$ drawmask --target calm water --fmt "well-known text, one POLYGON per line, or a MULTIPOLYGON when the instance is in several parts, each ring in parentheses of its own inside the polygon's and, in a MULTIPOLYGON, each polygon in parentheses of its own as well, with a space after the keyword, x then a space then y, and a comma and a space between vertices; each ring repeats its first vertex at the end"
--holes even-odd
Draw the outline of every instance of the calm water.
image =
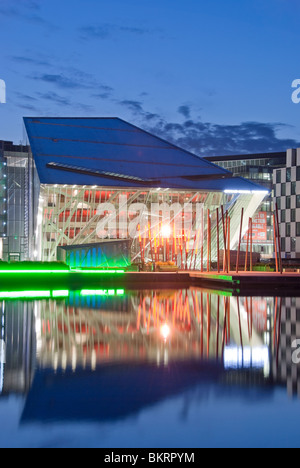
POLYGON ((292 347, 294 340, 300 337, 300 298, 231 297, 198 289, 177 291, 156 291, 128 292, 123 290, 62 292, 65 298, 23 299, 1 296, 0 309, 0 447, 26 447, 185 448, 235 446, 249 447, 300 446, 298 431, 300 416, 300 365, 292 347))

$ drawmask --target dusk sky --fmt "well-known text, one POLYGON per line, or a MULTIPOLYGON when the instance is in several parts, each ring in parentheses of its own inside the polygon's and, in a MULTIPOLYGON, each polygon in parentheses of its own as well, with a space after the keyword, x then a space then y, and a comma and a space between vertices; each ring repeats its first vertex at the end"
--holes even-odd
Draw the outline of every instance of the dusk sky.
POLYGON ((300 146, 300 105, 292 102, 292 81, 300 79, 299 50, 300 26, 300 0, 48 0, 0 0, 0 25, 1 55, 0 78, 6 81, 6 104, 0 104, 0 139, 9 140, 19 143, 25 140, 22 117, 29 116, 119 117, 202 156, 254 152, 284 151, 288 148, 300 146))

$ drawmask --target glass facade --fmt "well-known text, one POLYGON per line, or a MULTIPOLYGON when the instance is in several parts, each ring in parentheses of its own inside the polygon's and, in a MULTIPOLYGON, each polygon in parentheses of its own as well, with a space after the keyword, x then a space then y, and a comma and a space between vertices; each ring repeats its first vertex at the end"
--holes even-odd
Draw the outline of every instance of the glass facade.
POLYGON ((120 189, 103 187, 48 185, 42 185, 39 200, 36 248, 42 261, 53 261, 57 259, 57 247, 94 244, 111 240, 122 240, 129 239, 131 243, 131 259, 133 263, 160 261, 170 261, 181 267, 200 267, 200 262, 207 266, 208 250, 208 230, 211 234, 209 253, 212 262, 217 258, 217 224, 219 227, 219 241, 220 249, 224 249, 221 206, 225 217, 226 210, 231 218, 230 235, 231 248, 236 247, 239 235, 242 207, 245 208, 245 225, 247 225, 246 213, 252 217, 265 194, 259 193, 255 194, 229 194, 221 192, 202 192, 165 189, 120 189))
POLYGON ((35 216, 36 210, 35 194, 38 190, 38 181, 34 177, 35 170, 29 147, 13 145, 11 142, 0 141, 0 259, 7 261, 23 261, 32 259, 33 253, 32 244, 33 246, 35 216))

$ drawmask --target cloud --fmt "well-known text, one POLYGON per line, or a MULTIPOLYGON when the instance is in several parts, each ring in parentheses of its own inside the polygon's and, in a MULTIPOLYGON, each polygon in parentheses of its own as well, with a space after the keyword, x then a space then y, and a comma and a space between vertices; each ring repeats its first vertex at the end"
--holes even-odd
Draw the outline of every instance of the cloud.
POLYGON ((51 64, 47 61, 38 59, 24 56, 10 56, 9 59, 17 63, 24 64, 33 65, 44 66, 48 66, 51 64))
POLYGON ((183 105, 178 108, 178 113, 179 113, 185 117, 187 119, 189 119, 191 116, 191 111, 188 105, 183 105))
POLYGON ((52 84, 60 88, 67 89, 85 88, 88 86, 83 82, 75 78, 70 78, 62 74, 39 74, 41 75, 36 75, 32 77, 32 79, 45 82, 49 84, 52 84))
POLYGON ((28 102, 36 102, 37 100, 37 99, 30 95, 27 95, 23 93, 17 92, 16 94, 19 100, 22 100, 28 102))
POLYGON ((65 97, 61 96, 54 92, 48 92, 46 93, 38 93, 39 98, 45 100, 50 101, 53 103, 65 106, 71 106, 72 104, 70 100, 65 97))
POLYGON ((161 119, 158 123, 153 126, 147 126, 148 130, 157 135, 168 140, 181 147, 200 156, 205 156, 258 153, 284 151, 289 148, 300 147, 300 142, 292 139, 280 139, 277 135, 277 131, 287 126, 279 123, 244 122, 238 125, 223 125, 192 120, 187 120, 182 123, 169 123, 161 119))
POLYGON ((85 40, 97 39, 104 40, 115 36, 120 33, 127 34, 136 35, 140 36, 148 34, 152 34, 154 32, 158 32, 147 28, 145 28, 119 25, 107 23, 104 23, 99 25, 94 26, 90 25, 86 26, 83 26, 79 28, 80 37, 85 40))
POLYGON ((125 107, 131 111, 136 114, 143 114, 144 112, 142 103, 140 101, 128 100, 122 100, 124 101, 119 101, 119 104, 124 107, 125 107))
POLYGON ((178 108, 178 112, 185 118, 183 122, 173 122, 167 121, 164 117, 157 114, 146 111, 142 102, 133 100, 123 100, 118 103, 131 112, 136 120, 138 125, 151 133, 160 137, 184 149, 200 156, 215 156, 275 152, 285 151, 289 148, 300 147, 300 142, 293 139, 286 139, 278 137, 278 132, 290 126, 280 123, 245 122, 235 125, 224 125, 208 122, 203 122, 198 118, 191 118, 192 110, 191 106, 186 105, 182 105, 178 108))
POLYGON ((144 110, 143 104, 141 101, 131 100, 120 100, 122 101, 117 101, 118 104, 125 108, 132 113, 137 117, 141 119, 148 124, 149 121, 158 120, 161 118, 158 114, 149 112, 144 110))
POLYGON ((0 15, 6 18, 15 19, 24 22, 24 21, 45 27, 50 30, 53 31, 57 29, 57 26, 54 25, 40 15, 40 9, 41 3, 36 0, 23 0, 4 2, 0 0, 0 15))

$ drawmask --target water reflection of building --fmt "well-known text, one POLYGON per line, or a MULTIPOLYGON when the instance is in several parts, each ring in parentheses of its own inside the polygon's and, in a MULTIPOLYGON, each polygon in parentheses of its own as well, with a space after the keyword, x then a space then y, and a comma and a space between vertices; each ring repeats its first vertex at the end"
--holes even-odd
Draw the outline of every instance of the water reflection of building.
POLYGON ((236 392, 239 386, 245 398, 249 397, 248 387, 267 387, 272 381, 270 362, 272 339, 271 332, 274 298, 239 298, 224 296, 198 289, 177 291, 147 291, 126 293, 122 290, 108 290, 71 292, 66 300, 47 300, 31 302, 7 301, 1 303, 4 319, 6 354, 2 396, 19 392, 27 395, 21 421, 61 419, 89 419, 104 420, 123 417, 173 395, 177 395, 184 391, 201 388, 204 392, 208 385, 216 384, 222 386, 221 393, 236 392))
POLYGON ((297 394, 300 396, 300 363, 293 363, 292 355, 295 350, 292 345, 295 340, 300 339, 300 298, 283 298, 276 299, 275 310, 275 316, 274 320, 275 324, 273 333, 274 337, 273 360, 273 372, 275 380, 287 386, 288 391, 290 395, 297 394))
MULTIPOLYGON (((269 359, 268 347, 269 343, 268 332, 268 299, 239 299, 222 296, 195 289, 179 291, 157 291, 132 293, 130 296, 110 295, 98 290, 98 296, 72 292, 67 303, 46 301, 40 302, 37 321, 38 362, 44 367, 62 368, 82 366, 90 366, 94 368, 103 362, 130 361, 148 361, 166 365, 170 361, 191 359, 223 361, 225 355, 229 366, 233 365, 237 368, 259 364, 258 354, 265 357, 265 361, 269 359), (232 362, 236 348, 239 350, 236 362, 232 362), (258 303, 264 305, 260 311, 257 307, 258 303)), ((263 362, 262 367, 268 375, 268 362, 263 362)))
POLYGON ((68 299, 55 301, 46 300, 33 302, 7 301, 1 303, 3 319, 4 350, 1 354, 2 370, 2 393, 15 392, 25 392, 29 389, 34 369, 33 362, 37 361, 37 366, 54 370, 88 368, 95 369, 104 363, 127 362, 148 362, 163 366, 173 362, 191 360, 217 362, 228 370, 234 370, 260 368, 266 378, 269 373, 269 346, 271 342, 270 332, 273 298, 234 298, 209 293, 203 290, 191 289, 179 291, 154 291, 125 294, 123 290, 91 291, 71 292, 68 299))
POLYGON ((0 395, 4 396, 13 393, 27 394, 30 389, 34 373, 35 367, 36 348, 33 303, 8 301, 10 302, 0 303, 2 318, 1 316, 2 346, 0 356, 1 374, 0 379, 0 395))

